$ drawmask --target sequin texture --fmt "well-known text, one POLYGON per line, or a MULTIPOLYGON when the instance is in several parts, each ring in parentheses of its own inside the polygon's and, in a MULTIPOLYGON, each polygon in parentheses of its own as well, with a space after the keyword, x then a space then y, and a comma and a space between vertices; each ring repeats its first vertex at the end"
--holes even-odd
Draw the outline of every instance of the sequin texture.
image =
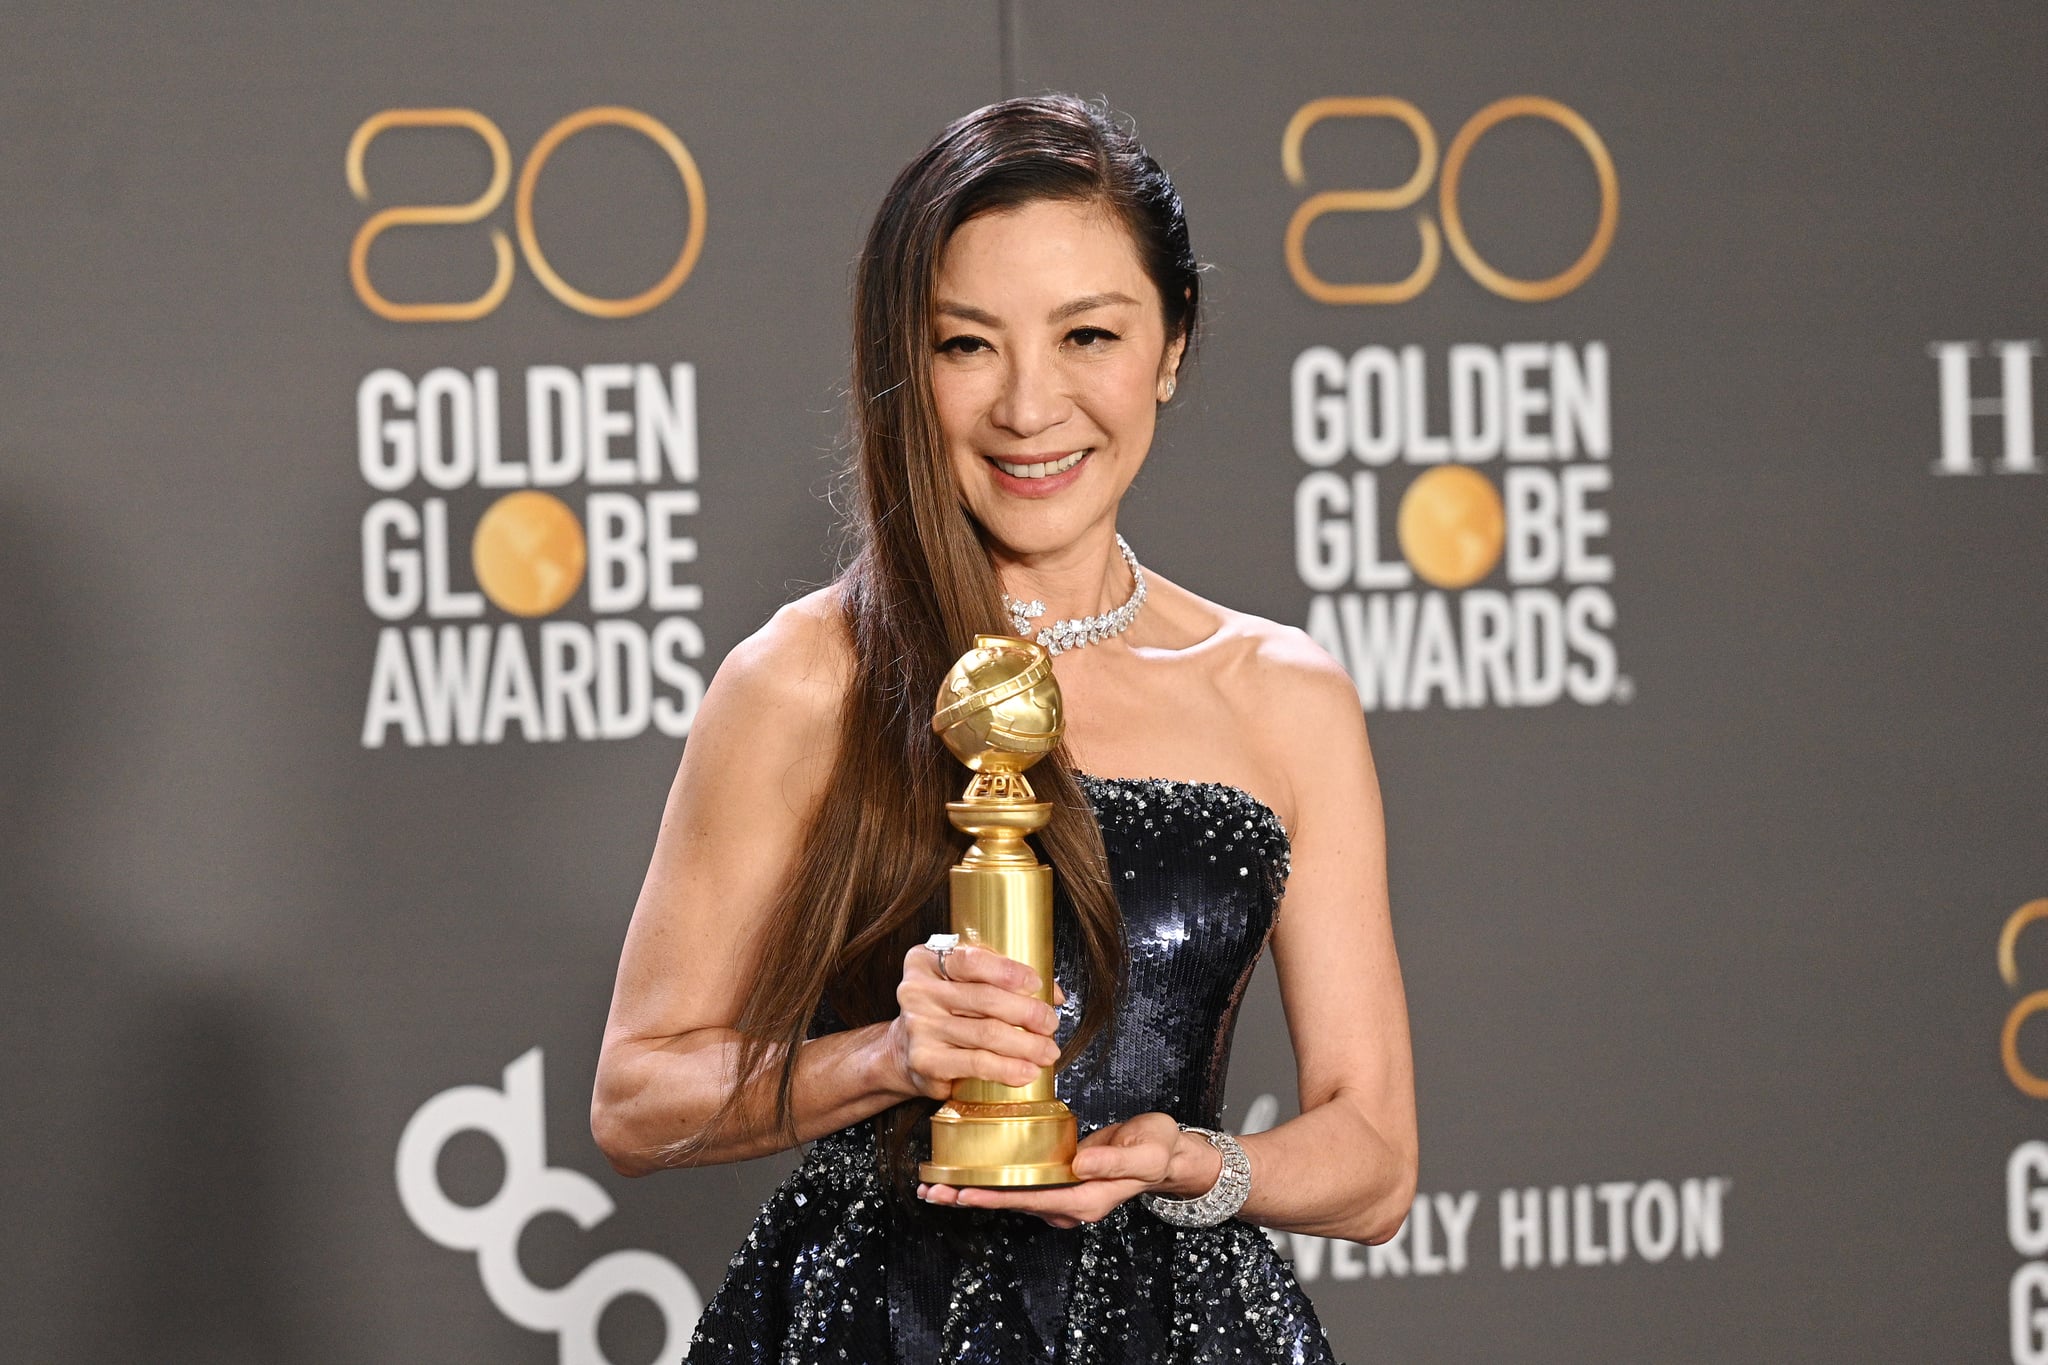
MULTIPOLYGON (((764 1207, 701 1319, 688 1360, 696 1365, 884 1365, 1113 1365, 1248 1362, 1333 1365, 1326 1338, 1304 1293, 1262 1232, 1236 1219, 1205 1229, 1175 1229, 1129 1202, 1098 1223, 1062 1231, 1022 1213, 902 1206, 876 1175, 873 1136, 865 1122, 820 1139, 764 1207)), ((1229 1047, 1243 995, 1271 931, 1288 870, 1288 836, 1272 810, 1235 786, 1154 779, 1104 779, 1082 774, 1081 783, 1098 816, 1125 925, 1131 971, 1114 1029, 1059 1075, 1057 1088, 1085 1132, 1153 1110, 1199 1126, 1219 1127, 1229 1047)), ((1076 948, 1064 921, 1056 924, 1055 956, 1062 982, 1072 982, 1076 948)), ((1070 987, 1059 1036, 1070 1035, 1083 1003, 1070 987)))

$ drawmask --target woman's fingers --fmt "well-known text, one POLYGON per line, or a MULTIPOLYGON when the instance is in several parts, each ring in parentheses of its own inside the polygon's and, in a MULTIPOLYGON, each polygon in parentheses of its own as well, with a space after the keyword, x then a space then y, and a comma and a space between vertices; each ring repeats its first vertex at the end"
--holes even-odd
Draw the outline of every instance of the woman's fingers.
POLYGON ((1087 1180, 1103 1180, 1122 1179, 1139 1181, 1148 1185, 1157 1184, 1165 1179, 1169 1171, 1171 1146, 1163 1143, 1146 1142, 1135 1145, 1105 1144, 1077 1151, 1073 1164, 1075 1175, 1087 1180))
POLYGON ((906 953, 903 978, 897 989, 902 1054, 922 1093, 943 1098, 957 1080, 976 1079, 1014 1086, 1028 1085, 1058 1058, 1059 1048, 1052 1038, 1059 1021, 1055 1010, 1035 997, 1041 980, 1030 967, 985 948, 967 944, 948 951, 942 974, 937 954, 919 945, 906 953))
POLYGON ((940 1185, 920 1186, 920 1197, 933 1204, 962 1208, 1007 1209, 1030 1213, 1060 1228, 1101 1220, 1122 1203, 1144 1190, 1142 1183, 1126 1181, 1089 1181, 1075 1185, 1042 1189, 1010 1189, 958 1188, 940 1185))
POLYGON ((946 954, 943 973, 938 972, 939 962, 937 953, 926 950, 923 955, 929 960, 933 974, 954 982, 980 982, 1024 995, 1035 995, 1042 985, 1038 974, 1027 965, 984 947, 963 943, 946 954))
POLYGON ((978 982, 958 983, 933 983, 932 990, 940 993, 950 1013, 992 1019, 1049 1037, 1058 1027, 1057 1011, 1032 997, 978 982))
POLYGON ((1017 1057, 1038 1067, 1052 1066, 1059 1060, 1060 1045, 1051 1037, 997 1021, 984 1019, 971 1022, 976 1026, 973 1037, 988 1040, 976 1044, 987 1050, 1017 1057))
POLYGON ((991 1018, 907 1009, 900 1019, 908 1034, 908 1063, 913 1073, 937 1081, 980 1079, 1015 1086, 1026 1085, 1037 1079, 1042 1069, 1057 1061, 1059 1045, 1049 1037, 991 1018))
POLYGON ((1040 987, 1040 977, 1029 966, 984 947, 964 943, 947 951, 942 973, 939 953, 920 944, 908 949, 904 961, 904 979, 931 977, 953 982, 981 982, 1026 995, 1035 995, 1040 987))
POLYGON ((945 1097, 950 1097, 950 1085, 962 1080, 983 1080, 1011 1086, 1025 1086, 1036 1080, 1042 1069, 1041 1064, 991 1050, 935 1043, 912 1047, 911 1065, 916 1074, 945 1084, 945 1097))
POLYGON ((959 1049, 981 1051, 1027 1063, 1034 1069, 1051 1064, 1058 1058, 1058 1045, 1050 1038, 993 1019, 954 1015, 942 1019, 938 1025, 943 1040, 959 1049))
POLYGON ((934 980, 905 980, 897 991, 900 1012, 921 1013, 992 1022, 1010 1029, 1049 1039, 1058 1027, 1057 1011, 1032 998, 978 983, 950 983, 934 980))
POLYGON ((919 1185, 919 1196, 932 1203, 958 1207, 1011 1209, 1032 1214, 1059 1228, 1103 1219, 1117 1206, 1165 1180, 1179 1134, 1176 1122, 1169 1115, 1152 1113, 1100 1129, 1083 1139, 1072 1166, 1079 1182, 1069 1186, 1028 1189, 959 1188, 942 1185, 919 1185))

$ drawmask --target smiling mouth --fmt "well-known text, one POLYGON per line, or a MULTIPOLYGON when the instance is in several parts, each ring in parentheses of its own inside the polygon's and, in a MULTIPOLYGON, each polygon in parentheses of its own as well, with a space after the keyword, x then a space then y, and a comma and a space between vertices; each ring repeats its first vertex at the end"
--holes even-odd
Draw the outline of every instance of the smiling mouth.
POLYGON ((1062 473, 1074 467, 1090 453, 1091 448, 1085 448, 1054 459, 1022 463, 1006 461, 995 457, 985 457, 1001 471, 1015 478, 1024 479, 1041 479, 1062 473))

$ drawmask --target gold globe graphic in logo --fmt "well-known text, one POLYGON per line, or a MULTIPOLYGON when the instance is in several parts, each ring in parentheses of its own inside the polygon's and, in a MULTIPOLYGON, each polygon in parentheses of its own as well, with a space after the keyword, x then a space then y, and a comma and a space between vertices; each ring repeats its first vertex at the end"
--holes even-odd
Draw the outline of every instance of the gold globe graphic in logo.
POLYGON ((485 512, 476 529, 471 554, 478 585, 494 604, 512 614, 529 617, 545 615, 562 607, 579 587, 586 569, 587 548, 583 530, 574 513, 561 499, 544 492, 525 490, 504 495, 485 512))
POLYGON ((1425 472, 1410 485, 1402 499, 1395 527, 1402 553, 1418 575, 1434 586, 1453 590, 1466 587, 1485 577, 1499 560, 1504 541, 1505 521, 1501 498, 1489 479, 1465 466, 1441 466, 1425 472))

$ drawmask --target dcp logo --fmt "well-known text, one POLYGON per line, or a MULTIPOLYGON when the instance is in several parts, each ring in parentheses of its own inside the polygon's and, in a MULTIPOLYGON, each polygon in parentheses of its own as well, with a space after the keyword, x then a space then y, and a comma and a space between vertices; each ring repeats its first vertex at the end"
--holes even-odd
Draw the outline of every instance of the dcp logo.
POLYGON ((546 1165, 541 1050, 534 1047, 504 1069, 502 1091, 469 1084, 444 1091, 426 1102, 409 1121, 399 1141, 396 1165, 397 1190, 408 1216, 426 1235, 445 1247, 476 1253, 482 1283, 493 1304, 512 1321, 530 1330, 558 1333, 560 1365, 610 1365, 598 1341, 598 1322, 606 1306, 622 1295, 638 1293, 655 1303, 666 1323, 660 1361, 680 1358, 702 1309, 702 1299, 688 1277, 671 1262, 641 1249, 616 1251, 599 1258, 559 1289, 544 1289, 532 1283, 518 1263, 517 1246, 522 1229, 540 1213, 563 1212, 586 1231, 610 1216, 616 1206, 597 1183, 578 1171, 546 1165), (452 1201, 439 1184, 436 1165, 447 1141, 466 1130, 490 1137, 501 1149, 505 1170, 502 1186, 489 1200, 472 1208, 452 1201))

